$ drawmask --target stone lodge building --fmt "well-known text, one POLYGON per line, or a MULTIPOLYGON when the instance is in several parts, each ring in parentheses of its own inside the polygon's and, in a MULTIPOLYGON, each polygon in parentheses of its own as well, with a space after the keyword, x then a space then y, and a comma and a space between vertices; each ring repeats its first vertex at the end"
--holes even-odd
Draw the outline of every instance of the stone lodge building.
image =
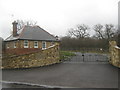
POLYGON ((59 45, 59 41, 57 37, 54 37, 54 36, 50 34, 46 31, 40 27, 38 26, 24 26, 23 29, 22 29, 18 31, 17 28, 17 24, 19 24, 15 21, 11 24, 13 24, 13 34, 8 37, 4 42, 5 42, 5 54, 14 55, 19 55, 28 53, 33 52, 37 50, 43 50, 56 45, 59 45))

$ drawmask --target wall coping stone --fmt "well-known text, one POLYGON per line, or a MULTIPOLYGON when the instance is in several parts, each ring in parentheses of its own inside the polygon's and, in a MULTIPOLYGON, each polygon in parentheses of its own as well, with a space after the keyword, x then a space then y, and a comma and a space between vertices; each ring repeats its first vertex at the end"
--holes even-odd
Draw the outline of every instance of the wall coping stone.
POLYGON ((120 47, 116 46, 113 46, 117 49, 120 49, 120 47))
POLYGON ((55 45, 51 45, 53 46, 49 46, 48 48, 42 48, 42 50, 46 50, 50 48, 57 46, 55 45))

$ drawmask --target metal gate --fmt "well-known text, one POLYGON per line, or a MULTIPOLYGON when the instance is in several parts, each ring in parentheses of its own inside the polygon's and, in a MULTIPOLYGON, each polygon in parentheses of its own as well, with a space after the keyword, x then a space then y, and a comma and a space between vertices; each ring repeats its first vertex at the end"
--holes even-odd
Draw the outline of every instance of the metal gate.
POLYGON ((73 52, 77 55, 75 56, 74 56, 65 61, 65 62, 69 62, 73 63, 74 61, 74 63, 83 62, 97 62, 101 63, 106 62, 107 64, 109 60, 109 56, 106 54, 92 53, 87 53, 73 52))

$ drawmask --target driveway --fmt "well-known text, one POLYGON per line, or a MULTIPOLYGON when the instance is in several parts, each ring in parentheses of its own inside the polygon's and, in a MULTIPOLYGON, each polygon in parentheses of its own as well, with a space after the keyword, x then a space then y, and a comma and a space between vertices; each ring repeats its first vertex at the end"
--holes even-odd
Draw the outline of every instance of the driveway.
MULTIPOLYGON (((28 83, 40 85, 56 86, 63 87, 70 87, 87 88, 118 88, 118 68, 115 67, 109 64, 108 62, 104 61, 98 61, 101 60, 100 58, 98 54, 97 58, 100 60, 97 60, 96 62, 96 58, 92 59, 91 55, 97 55, 95 54, 89 53, 85 54, 85 57, 84 57, 88 59, 84 59, 89 61, 88 62, 86 61, 83 62, 83 58, 82 55, 81 53, 76 53, 76 56, 72 57, 73 58, 68 61, 64 62, 60 64, 51 65, 51 66, 42 67, 27 69, 21 69, 7 70, 3 70, 2 75, 3 73, 3 81, 15 82, 28 83), (87 56, 91 56, 91 58, 90 60, 87 56)), ((103 59, 106 60, 107 60, 105 56, 105 55, 102 56, 104 57, 103 59)))

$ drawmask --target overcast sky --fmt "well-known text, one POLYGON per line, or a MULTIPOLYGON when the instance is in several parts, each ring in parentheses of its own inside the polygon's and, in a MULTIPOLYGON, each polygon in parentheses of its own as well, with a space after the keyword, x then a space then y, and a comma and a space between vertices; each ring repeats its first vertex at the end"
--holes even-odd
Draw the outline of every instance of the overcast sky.
POLYGON ((0 0, 0 37, 1 37, 5 38, 9 36, 11 31, 12 31, 12 23, 13 21, 18 19, 23 20, 30 20, 37 21, 37 25, 38 25, 44 29, 52 34, 60 36, 64 36, 69 28, 75 27, 75 25, 79 24, 83 24, 83 23, 91 26, 99 23, 103 24, 110 23, 117 25, 118 19, 118 1, 120 0, 0 0))

